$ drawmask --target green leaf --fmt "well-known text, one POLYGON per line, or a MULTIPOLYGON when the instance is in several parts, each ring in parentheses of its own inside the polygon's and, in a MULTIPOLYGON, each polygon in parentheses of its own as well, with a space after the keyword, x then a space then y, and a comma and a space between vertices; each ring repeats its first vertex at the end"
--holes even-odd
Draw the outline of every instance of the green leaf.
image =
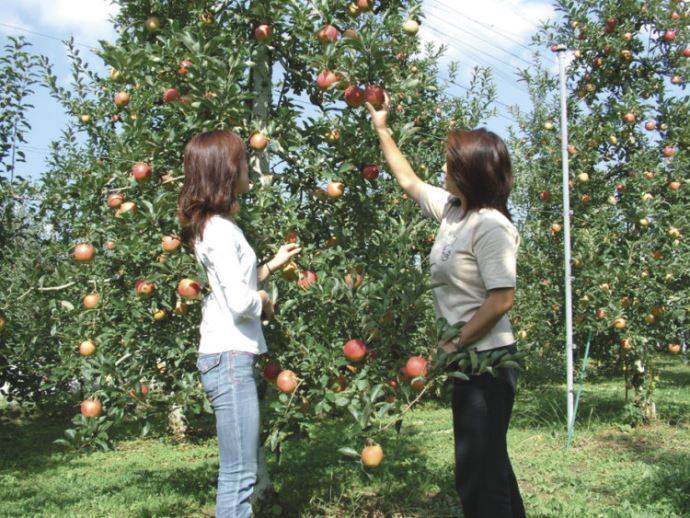
POLYGON ((353 449, 348 447, 343 447, 338 449, 338 452, 342 455, 349 458, 358 459, 361 457, 359 453, 353 449))

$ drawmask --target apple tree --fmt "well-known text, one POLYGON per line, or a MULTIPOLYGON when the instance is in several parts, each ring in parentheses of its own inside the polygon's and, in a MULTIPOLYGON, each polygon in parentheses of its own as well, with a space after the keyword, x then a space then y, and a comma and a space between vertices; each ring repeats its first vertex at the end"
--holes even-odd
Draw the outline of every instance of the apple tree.
POLYGON ((40 193, 35 182, 16 174, 17 165, 25 161, 24 146, 30 126, 28 116, 31 109, 30 98, 39 80, 39 58, 31 52, 29 43, 21 38, 7 37, 0 59, 0 133, 0 294, 0 395, 7 401, 19 400, 25 403, 34 403, 45 395, 40 390, 44 360, 35 355, 35 346, 47 340, 49 328, 41 310, 32 298, 33 273, 43 260, 37 252, 42 247, 45 236, 36 208, 40 200, 40 193))
MULTIPOLYGON (((687 4, 667 1, 626 2, 561 0, 556 3, 563 20, 548 25, 534 39, 536 45, 566 44, 569 53, 568 78, 569 143, 573 260, 574 339, 581 352, 591 332, 591 356, 603 370, 624 372, 627 389, 634 390, 634 417, 654 417, 653 390, 657 377, 653 359, 658 350, 676 352, 687 339, 689 250, 686 235, 688 231, 688 181, 690 130, 687 124, 690 105, 686 91, 690 57, 687 4)), ((543 63, 522 73, 533 97, 534 109, 524 114, 511 146, 521 173, 516 198, 522 212, 524 246, 521 263, 522 294, 518 299, 519 329, 523 338, 537 346, 535 361, 548 361, 554 371, 563 370, 563 333, 564 323, 563 306, 563 236, 558 84, 551 64, 543 63)))
MULTIPOLYGON (((297 261, 272 278, 268 286, 277 303, 277 319, 263 326, 271 353, 261 366, 268 385, 265 423, 268 446, 275 449, 293 433, 308 433, 317 418, 351 414, 362 428, 362 436, 388 429, 414 400, 436 388, 430 358, 440 335, 458 331, 436 322, 431 305, 427 258, 436 228, 399 189, 386 169, 363 102, 381 103, 384 89, 392 96, 391 126, 406 155, 423 178, 437 184, 444 159, 444 141, 449 128, 478 126, 489 116, 495 92, 488 70, 475 70, 465 98, 447 95, 437 77, 442 49, 422 46, 416 33, 423 18, 419 1, 292 1, 218 2, 199 0, 192 2, 119 1, 116 42, 101 42, 98 53, 111 71, 103 78, 86 65, 72 44, 73 81, 70 87, 60 87, 49 63, 43 62, 43 81, 73 119, 56 148, 42 183, 41 215, 54 238, 41 250, 47 264, 33 272, 33 283, 51 289, 35 292, 50 324, 50 340, 36 345, 37 354, 49 354, 43 386, 54 398, 75 408, 74 424, 65 440, 77 446, 107 446, 111 423, 137 422, 145 434, 157 416, 166 416, 173 433, 184 433, 186 417, 208 409, 195 368, 201 297, 207 290, 203 272, 179 242, 176 204, 182 177, 182 153, 185 143, 199 131, 229 128, 247 139, 254 187, 243 201, 239 221, 262 262, 285 241, 298 241, 304 248, 297 261)), ((499 359, 474 356, 458 359, 470 368, 487 369, 499 359)), ((451 80, 456 79, 457 67, 450 67, 451 80)))

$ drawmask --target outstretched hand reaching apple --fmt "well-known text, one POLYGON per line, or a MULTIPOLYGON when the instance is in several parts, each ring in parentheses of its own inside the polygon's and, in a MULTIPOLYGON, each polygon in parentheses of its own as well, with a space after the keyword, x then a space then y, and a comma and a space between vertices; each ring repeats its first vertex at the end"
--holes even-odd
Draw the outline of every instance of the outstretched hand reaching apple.
POLYGON ((384 101, 380 109, 375 109, 373 105, 368 101, 365 104, 371 116, 375 129, 386 129, 387 125, 387 120, 390 107, 390 98, 387 92, 384 91, 384 101))
POLYGON ((282 267, 290 262, 294 256, 301 252, 302 247, 294 243, 290 243, 281 246, 278 251, 270 262, 270 267, 272 271, 274 271, 282 267))

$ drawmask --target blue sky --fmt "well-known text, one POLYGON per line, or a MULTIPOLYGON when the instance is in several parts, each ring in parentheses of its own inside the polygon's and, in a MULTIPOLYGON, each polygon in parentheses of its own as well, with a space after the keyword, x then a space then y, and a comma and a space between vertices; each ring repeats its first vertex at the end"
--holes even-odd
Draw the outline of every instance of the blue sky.
MULTIPOLYGON (((508 105, 517 104, 526 108, 529 104, 525 89, 515 81, 514 70, 516 66, 525 66, 530 53, 525 47, 536 28, 537 21, 555 16, 549 0, 484 0, 480 2, 449 0, 425 0, 426 19, 420 32, 422 40, 450 46, 444 62, 457 61, 460 65, 460 83, 466 85, 469 71, 476 65, 494 67, 500 102, 508 105)), ((6 35, 22 35, 32 43, 34 52, 46 55, 53 64, 55 73, 63 85, 69 84, 69 64, 64 46, 59 42, 73 35, 84 58, 97 71, 108 73, 100 61, 89 49, 94 48, 100 38, 112 41, 117 37, 107 18, 118 10, 109 0, 3 0, 3 8, 0 14, 0 33, 4 42, 6 35)), ((30 115, 31 131, 28 135, 28 143, 24 149, 28 161, 17 166, 17 174, 37 179, 45 170, 44 159, 49 143, 58 137, 68 121, 60 106, 44 89, 37 88, 37 92, 30 100, 35 108, 30 115)), ((489 121, 488 126, 501 135, 505 135, 509 121, 505 118, 506 108, 498 106, 503 115, 489 121)), ((461 96, 463 92, 460 87, 452 87, 450 93, 461 96)), ((546 59, 553 59, 549 52, 545 50, 546 59)))

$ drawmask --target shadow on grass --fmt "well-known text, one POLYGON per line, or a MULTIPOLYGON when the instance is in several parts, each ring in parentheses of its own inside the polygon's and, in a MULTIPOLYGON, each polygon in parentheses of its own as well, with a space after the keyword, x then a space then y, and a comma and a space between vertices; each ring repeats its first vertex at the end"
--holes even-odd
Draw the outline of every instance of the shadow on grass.
POLYGON ((690 505, 690 454, 680 448, 665 442, 663 436, 638 436, 620 433, 610 433, 598 439, 606 446, 618 450, 623 450, 634 458, 643 462, 650 467, 649 475, 640 479, 636 485, 627 488, 628 498, 641 507, 662 503, 667 507, 671 507, 680 516, 686 516, 690 505))
MULTIPOLYGON (((345 422, 340 421, 319 427, 313 439, 292 441, 286 445, 279 464, 269 456, 272 476, 279 484, 281 504, 291 511, 283 516, 343 516, 343 508, 353 517, 413 516, 462 517, 453 484, 452 459, 448 459, 449 469, 429 466, 425 460, 426 454, 419 446, 426 430, 403 426, 401 434, 395 437, 375 438, 384 448, 385 457, 380 467, 373 471, 366 472, 358 461, 344 459, 337 451, 342 446, 360 447, 347 438, 353 437, 345 422)), ((452 441, 452 436, 443 439, 452 441)))
POLYGON ((3 446, 0 465, 0 473, 20 470, 28 474, 37 473, 63 462, 63 458, 61 454, 62 449, 52 441, 63 436, 63 432, 70 424, 71 415, 54 416, 31 418, 13 418, 6 416, 0 416, 0 442, 3 446))

